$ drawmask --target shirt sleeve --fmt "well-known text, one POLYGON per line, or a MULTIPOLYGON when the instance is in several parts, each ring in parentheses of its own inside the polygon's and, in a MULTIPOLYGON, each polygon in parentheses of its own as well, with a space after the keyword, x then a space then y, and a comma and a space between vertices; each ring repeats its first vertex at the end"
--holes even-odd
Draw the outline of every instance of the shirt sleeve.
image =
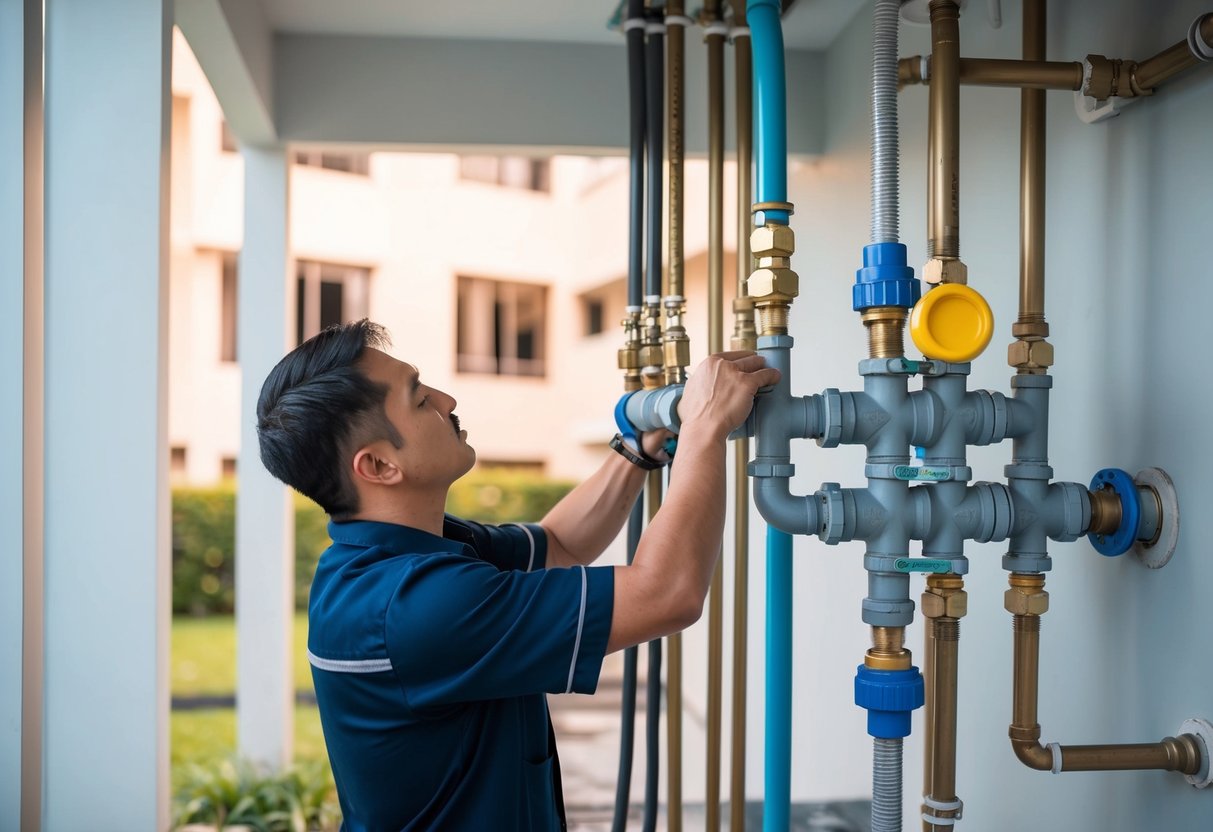
POLYGON ((489 563, 459 556, 419 558, 400 585, 385 618, 387 651, 410 706, 415 709, 538 693, 595 692, 609 634, 613 609, 614 573, 611 567, 578 567, 535 571, 500 571, 489 563))
POLYGON ((498 526, 482 524, 448 515, 445 521, 445 534, 452 537, 461 536, 466 537, 481 558, 502 570, 519 570, 528 572, 546 568, 547 536, 542 526, 536 523, 516 523, 498 526), (450 534, 452 527, 458 530, 454 536, 450 534))

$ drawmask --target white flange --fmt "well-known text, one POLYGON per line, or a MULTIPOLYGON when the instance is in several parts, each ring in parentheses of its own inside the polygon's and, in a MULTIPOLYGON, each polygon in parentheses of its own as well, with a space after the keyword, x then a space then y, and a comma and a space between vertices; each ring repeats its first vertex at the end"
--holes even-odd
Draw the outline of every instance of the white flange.
POLYGON ((1134 541, 1132 548, 1135 556, 1148 568, 1155 569, 1165 566, 1174 554, 1178 541, 1180 516, 1177 494, 1173 481, 1163 469, 1153 467, 1140 470, 1134 478, 1135 485, 1149 487, 1159 498, 1159 529, 1153 541, 1134 541))
POLYGON ((1213 783, 1213 767, 1210 763, 1210 753, 1213 749, 1213 724, 1202 718, 1189 718, 1182 723, 1179 730, 1180 734, 1194 734, 1201 746, 1202 763, 1200 771, 1193 775, 1185 775, 1188 782, 1197 788, 1206 788, 1213 783))

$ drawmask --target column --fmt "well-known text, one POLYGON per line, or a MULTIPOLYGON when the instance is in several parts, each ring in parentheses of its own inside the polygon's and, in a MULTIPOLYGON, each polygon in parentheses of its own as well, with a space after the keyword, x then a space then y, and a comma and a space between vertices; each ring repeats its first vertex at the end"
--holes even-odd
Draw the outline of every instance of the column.
POLYGON ((168 671, 170 546, 166 440, 168 193, 172 0, 47 0, 45 18, 45 584, 43 829, 90 829, 101 823, 115 829, 165 829, 168 824, 168 671))
POLYGON ((238 270, 238 356, 242 372, 241 423, 236 521, 236 609, 238 652, 237 720, 239 752, 252 760, 278 768, 291 762, 293 751, 294 700, 292 662, 294 594, 294 553, 293 508, 288 490, 268 473, 259 460, 255 410, 261 386, 271 369, 293 345, 294 295, 289 266, 289 164, 285 148, 241 147, 245 170, 244 239, 238 270))

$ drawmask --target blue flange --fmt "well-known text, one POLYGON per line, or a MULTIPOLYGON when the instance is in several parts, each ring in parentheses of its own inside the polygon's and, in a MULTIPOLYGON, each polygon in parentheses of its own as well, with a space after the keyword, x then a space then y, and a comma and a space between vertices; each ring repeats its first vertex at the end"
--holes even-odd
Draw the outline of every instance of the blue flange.
POLYGON ((855 704, 868 710, 868 732, 871 736, 881 738, 896 738, 908 736, 911 731, 911 712, 924 704, 924 681, 917 667, 898 671, 875 670, 861 664, 858 668, 854 683, 855 704))
POLYGON ((921 284, 914 276, 914 270, 907 266, 906 246, 899 243, 878 243, 865 246, 863 250, 863 268, 856 271, 856 282, 853 288, 853 310, 860 311, 873 307, 888 306, 912 308, 921 297, 921 284))
POLYGON ((1121 506, 1121 521, 1116 531, 1109 535, 1088 534, 1088 538, 1092 545, 1100 554, 1111 557, 1121 555, 1130 549, 1136 539, 1141 517, 1140 496, 1132 476, 1122 469, 1108 468, 1096 473, 1091 481, 1090 490, 1095 491, 1109 487, 1120 500, 1121 506))

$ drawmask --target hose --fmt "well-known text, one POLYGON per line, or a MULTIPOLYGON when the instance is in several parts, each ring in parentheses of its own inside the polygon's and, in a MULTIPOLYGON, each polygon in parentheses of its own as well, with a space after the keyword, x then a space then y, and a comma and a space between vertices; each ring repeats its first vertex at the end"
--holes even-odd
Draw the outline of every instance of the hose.
POLYGON ((872 95, 871 209, 871 243, 899 242, 899 151, 898 128, 898 33, 900 0, 876 0, 873 20, 872 95))
MULTIPOLYGON (((620 742, 620 752, 614 813, 611 832, 625 832, 629 813, 630 791, 634 750, 637 680, 638 647, 634 646, 625 649, 622 692, 620 742)), ((627 564, 632 565, 642 531, 644 514, 643 498, 638 497, 630 513, 627 528, 627 564)))
POLYGON ((873 738, 873 790, 871 810, 871 832, 902 832, 902 760, 903 738, 873 738))

